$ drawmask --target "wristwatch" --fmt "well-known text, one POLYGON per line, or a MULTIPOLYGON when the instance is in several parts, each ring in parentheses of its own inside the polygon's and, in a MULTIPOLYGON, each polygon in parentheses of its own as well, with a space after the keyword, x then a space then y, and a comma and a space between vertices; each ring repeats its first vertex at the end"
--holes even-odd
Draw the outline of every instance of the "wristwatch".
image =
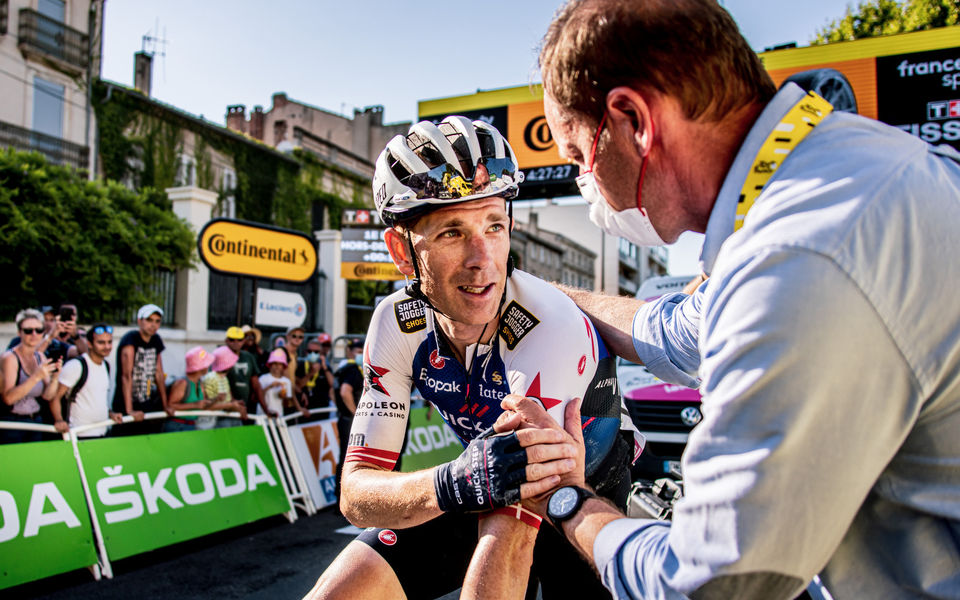
POLYGON ((559 528, 563 522, 570 519, 579 511, 586 499, 596 497, 594 493, 586 489, 576 486, 567 486, 559 489, 550 496, 547 506, 547 516, 553 524, 559 528))

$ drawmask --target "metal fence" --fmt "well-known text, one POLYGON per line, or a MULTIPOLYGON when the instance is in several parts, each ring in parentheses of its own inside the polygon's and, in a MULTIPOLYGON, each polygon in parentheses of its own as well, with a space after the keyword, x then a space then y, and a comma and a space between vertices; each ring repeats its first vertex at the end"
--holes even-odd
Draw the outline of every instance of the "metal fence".
POLYGON ((69 27, 63 23, 48 17, 32 9, 24 8, 19 11, 19 23, 18 44, 36 50, 80 68, 86 69, 89 59, 88 36, 82 32, 69 27))
POLYGON ((49 162, 56 164, 70 165, 78 169, 87 170, 89 162, 89 148, 61 139, 0 121, 0 146, 9 147, 22 151, 36 151, 46 156, 49 162))

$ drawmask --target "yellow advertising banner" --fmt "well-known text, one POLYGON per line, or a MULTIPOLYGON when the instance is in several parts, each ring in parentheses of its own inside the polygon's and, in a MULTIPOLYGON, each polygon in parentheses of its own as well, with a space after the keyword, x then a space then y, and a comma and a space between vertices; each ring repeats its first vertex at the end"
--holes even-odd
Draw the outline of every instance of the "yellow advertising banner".
POLYGON ((341 262, 341 277, 350 280, 385 280, 390 281, 403 279, 403 275, 399 271, 393 263, 373 262, 341 262))
POLYGON ((301 282, 309 280, 317 271, 317 250, 313 240, 301 232, 230 219, 213 219, 205 225, 198 238, 198 249, 200 257, 209 268, 220 273, 284 281, 301 282))
POLYGON ((517 104, 512 104, 507 107, 507 137, 517 157, 518 162, 521 168, 527 168, 559 165, 566 162, 560 157, 556 143, 553 138, 545 117, 542 100, 517 104))

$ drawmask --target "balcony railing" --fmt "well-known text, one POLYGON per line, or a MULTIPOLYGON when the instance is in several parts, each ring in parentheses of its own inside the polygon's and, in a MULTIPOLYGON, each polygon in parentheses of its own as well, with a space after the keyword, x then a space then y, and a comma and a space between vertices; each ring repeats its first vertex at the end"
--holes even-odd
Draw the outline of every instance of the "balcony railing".
POLYGON ((88 169, 89 151, 87 147, 72 143, 65 140, 23 128, 0 121, 0 147, 10 147, 22 151, 36 151, 44 154, 51 163, 69 165, 79 169, 88 169))
POLYGON ((84 70, 87 66, 89 57, 88 48, 88 36, 82 32, 71 28, 60 22, 45 16, 35 10, 24 8, 19 11, 19 32, 18 43, 22 50, 26 51, 35 50, 46 56, 61 60, 70 65, 84 70))

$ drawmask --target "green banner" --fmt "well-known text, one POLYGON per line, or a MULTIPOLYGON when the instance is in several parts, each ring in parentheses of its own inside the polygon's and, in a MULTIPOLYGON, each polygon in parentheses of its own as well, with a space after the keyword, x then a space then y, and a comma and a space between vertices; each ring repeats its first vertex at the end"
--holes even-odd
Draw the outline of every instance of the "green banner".
POLYGON ((406 450, 402 456, 401 471, 409 472, 431 467, 453 459, 460 455, 463 451, 463 446, 452 429, 448 426, 435 409, 423 408, 418 408, 410 411, 406 450))
POLYGON ((62 441, 0 445, 0 556, 0 588, 5 588, 98 563, 89 516, 71 445, 62 441))
POLYGON ((281 513, 290 509, 262 428, 253 426, 218 429, 92 440, 81 444, 80 451, 109 558, 115 560, 281 513))

